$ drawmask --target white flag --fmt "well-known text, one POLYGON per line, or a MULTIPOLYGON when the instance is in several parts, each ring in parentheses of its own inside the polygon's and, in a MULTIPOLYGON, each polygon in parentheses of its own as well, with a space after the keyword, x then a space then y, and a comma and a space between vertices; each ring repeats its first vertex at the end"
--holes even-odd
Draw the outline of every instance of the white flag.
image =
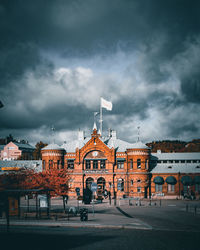
POLYGON ((101 97, 101 107, 106 109, 110 111, 112 110, 112 102, 110 102, 106 100, 101 97))

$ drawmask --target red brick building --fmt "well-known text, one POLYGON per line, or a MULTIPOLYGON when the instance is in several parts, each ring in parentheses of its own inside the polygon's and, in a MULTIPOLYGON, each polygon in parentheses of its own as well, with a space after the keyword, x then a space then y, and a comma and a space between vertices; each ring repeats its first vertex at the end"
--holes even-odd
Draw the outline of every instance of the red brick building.
POLYGON ((82 193, 84 188, 89 187, 93 181, 98 184, 98 194, 100 194, 105 190, 110 191, 113 196, 115 191, 118 197, 138 197, 147 198, 152 197, 175 198, 179 198, 184 194, 191 194, 192 191, 198 196, 200 192, 200 153, 162 153, 160 152, 152 154, 149 147, 139 141, 132 144, 124 141, 117 138, 116 131, 111 131, 107 137, 102 137, 98 133, 95 124, 91 137, 85 137, 83 131, 78 131, 78 139, 64 144, 61 147, 55 144, 51 144, 42 149, 43 171, 55 168, 59 169, 66 168, 70 176, 69 186, 70 188, 69 196, 76 196, 75 188, 79 187, 82 193))

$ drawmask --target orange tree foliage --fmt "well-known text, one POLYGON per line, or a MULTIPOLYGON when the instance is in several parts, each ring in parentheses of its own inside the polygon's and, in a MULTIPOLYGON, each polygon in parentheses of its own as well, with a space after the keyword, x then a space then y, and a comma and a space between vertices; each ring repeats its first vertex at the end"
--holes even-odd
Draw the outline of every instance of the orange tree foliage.
POLYGON ((57 195, 66 195, 68 192, 68 181, 69 177, 67 172, 64 170, 53 169, 50 171, 46 171, 37 173, 32 170, 21 170, 10 173, 7 173, 0 176, 0 189, 53 189, 52 194, 57 195))
POLYGON ((54 169, 49 170, 51 171, 45 171, 37 173, 34 173, 30 175, 26 178, 25 183, 24 183, 27 189, 35 188, 46 189, 50 189, 55 190, 51 193, 57 195, 66 195, 68 192, 68 184, 69 176, 66 170, 62 169, 63 170, 54 169))

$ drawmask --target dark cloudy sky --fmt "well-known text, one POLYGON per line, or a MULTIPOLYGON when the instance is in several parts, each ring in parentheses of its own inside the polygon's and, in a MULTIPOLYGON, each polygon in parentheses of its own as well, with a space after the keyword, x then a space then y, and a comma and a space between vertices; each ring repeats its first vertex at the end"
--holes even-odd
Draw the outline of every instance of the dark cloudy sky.
POLYGON ((118 131, 118 136, 122 139, 134 142, 137 138, 137 126, 141 127, 141 138, 144 142, 161 139, 175 139, 188 140, 199 137, 200 131, 200 0, 68 0, 0 0, 0 100, 6 105, 0 111, 0 136, 3 137, 11 133, 17 138, 26 139, 33 144, 40 140, 51 142, 51 136, 50 129, 53 123, 56 129, 56 142, 60 143, 74 138, 78 129, 84 129, 89 135, 93 125, 93 111, 98 111, 100 96, 112 101, 113 108, 112 112, 104 110, 104 133, 110 127, 118 131))

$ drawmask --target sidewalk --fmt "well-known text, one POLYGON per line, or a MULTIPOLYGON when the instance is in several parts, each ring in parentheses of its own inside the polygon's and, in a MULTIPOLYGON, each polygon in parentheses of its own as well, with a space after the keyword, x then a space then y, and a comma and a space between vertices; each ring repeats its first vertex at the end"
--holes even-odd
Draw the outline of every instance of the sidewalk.
MULTIPOLYGON (((17 219, 11 218, 10 221, 10 227, 12 227, 12 225, 23 226, 35 226, 58 227, 72 227, 76 228, 85 227, 106 228, 127 229, 137 229, 150 230, 153 228, 152 227, 138 219, 134 218, 129 218, 123 214, 118 211, 115 207, 111 207, 107 209, 110 209, 109 214, 106 210, 105 212, 100 208, 96 209, 96 211, 94 214, 90 212, 88 215, 88 221, 80 221, 80 217, 78 216, 74 217, 70 217, 68 222, 68 218, 58 218, 57 220, 53 219, 17 219), (115 213, 112 213, 112 209, 113 211, 115 213)), ((5 225, 6 227, 6 220, 4 219, 0 219, 0 225, 5 225)))

